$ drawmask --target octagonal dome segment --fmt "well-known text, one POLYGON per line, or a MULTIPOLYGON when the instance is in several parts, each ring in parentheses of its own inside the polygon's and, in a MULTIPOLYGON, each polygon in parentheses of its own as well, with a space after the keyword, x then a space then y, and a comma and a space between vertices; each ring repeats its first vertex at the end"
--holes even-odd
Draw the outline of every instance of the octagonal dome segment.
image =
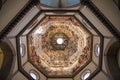
POLYGON ((82 26, 76 19, 70 19, 75 17, 70 16, 48 16, 41 22, 40 22, 38 26, 32 31, 28 34, 28 38, 29 56, 29 60, 39 69, 48 76, 71 76, 84 65, 88 60, 89 62, 91 49, 90 43, 91 39, 90 41, 91 34, 85 29, 82 26), (75 21, 72 21, 73 20, 75 21))

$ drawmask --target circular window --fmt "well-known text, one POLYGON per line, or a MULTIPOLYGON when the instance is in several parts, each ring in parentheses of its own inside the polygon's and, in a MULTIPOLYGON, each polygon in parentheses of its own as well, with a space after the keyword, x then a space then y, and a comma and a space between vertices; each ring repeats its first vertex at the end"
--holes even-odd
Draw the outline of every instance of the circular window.
POLYGON ((92 29, 90 25, 84 20, 82 20, 83 25, 87 28, 90 29, 92 29))
POLYGON ((81 79, 84 80, 85 80, 90 76, 91 72, 90 70, 87 70, 82 74, 81 79))
POLYGON ((100 53, 100 47, 98 43, 97 43, 94 48, 95 55, 98 57, 100 53))
POLYGON ((20 46, 20 54, 22 58, 25 54, 25 46, 26 45, 22 44, 20 46))
POLYGON ((35 80, 40 80, 38 73, 34 70, 30 70, 30 73, 29 73, 31 77, 35 80))

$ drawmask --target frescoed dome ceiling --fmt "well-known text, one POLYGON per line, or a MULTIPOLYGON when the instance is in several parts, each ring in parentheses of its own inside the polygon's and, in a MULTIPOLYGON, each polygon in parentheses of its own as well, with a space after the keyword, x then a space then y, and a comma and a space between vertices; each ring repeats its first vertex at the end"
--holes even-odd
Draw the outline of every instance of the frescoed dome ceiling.
POLYGON ((28 21, 28 23, 25 27, 20 25, 26 24, 24 22, 24 21, 18 24, 18 28, 21 28, 21 30, 17 35, 13 33, 18 31, 18 29, 11 31, 10 36, 16 35, 16 40, 18 44, 17 46, 18 56, 18 60, 19 68, 23 73, 27 73, 29 75, 25 75, 29 77, 29 76, 33 75, 40 74, 35 78, 39 78, 39 76, 43 75, 48 78, 72 78, 76 76, 77 74, 81 73, 85 71, 84 75, 87 71, 90 75, 94 72, 98 72, 100 68, 95 64, 99 64, 100 58, 95 59, 94 61, 97 63, 94 63, 92 58, 93 56, 99 57, 102 45, 102 41, 101 41, 103 38, 100 32, 96 30, 96 28, 86 19, 84 17, 79 11, 78 8, 80 7, 71 8, 71 10, 67 11, 68 10, 65 11, 62 7, 63 10, 57 10, 54 8, 55 10, 49 10, 52 8, 45 8, 41 5, 42 6, 36 5, 38 6, 34 6, 31 10, 30 14, 28 18, 25 18, 25 21, 28 21), (93 69, 88 69, 89 66, 93 65, 93 69), (41 9, 38 9, 40 6, 42 10, 43 9, 40 14, 39 10, 41 9), (36 13, 38 13, 32 17, 32 15, 30 15, 36 13), (29 21, 29 19, 30 18, 33 20, 29 21))
POLYGON ((90 43, 91 36, 89 32, 85 29, 81 23, 76 20, 73 16, 48 16, 40 23, 39 23, 37 27, 28 35, 29 49, 29 58, 31 62, 46 74, 50 76, 57 75, 57 76, 61 76, 65 75, 70 76, 72 75, 86 63, 90 58, 90 53, 91 45, 90 47, 91 41, 90 43))
MULTIPOLYGON (((97 2, 101 2, 102 4, 102 0, 101 1, 91 0, 30 0, 24 4, 24 8, 20 9, 18 13, 16 12, 15 19, 11 19, 13 20, 5 25, 7 25, 4 30, 0 33, 0 39, 3 39, 3 43, 4 41, 8 42, 10 46, 13 51, 14 55, 14 60, 12 70, 13 68, 13 74, 11 69, 11 71, 13 79, 11 80, 17 80, 18 77, 22 78, 22 80, 98 80, 102 76, 102 80, 109 80, 106 66, 107 63, 105 59, 107 54, 106 50, 108 50, 108 45, 112 43, 111 40, 114 38, 119 39, 119 32, 115 27, 102 13, 96 6, 94 3, 97 2)), ((8 16, 7 14, 6 19, 3 20, 7 20, 8 16)), ((7 51, 7 48, 5 48, 5 51, 7 51)), ((20 6, 23 3, 20 1, 21 2, 20 6)), ((12 11, 16 11, 17 9, 15 10, 12 11)))

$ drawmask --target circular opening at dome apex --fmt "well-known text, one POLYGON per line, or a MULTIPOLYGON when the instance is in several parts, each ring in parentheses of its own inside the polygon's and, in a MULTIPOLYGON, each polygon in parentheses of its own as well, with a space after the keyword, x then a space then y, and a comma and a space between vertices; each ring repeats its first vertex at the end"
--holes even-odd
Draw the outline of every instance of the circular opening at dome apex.
POLYGON ((57 40, 57 44, 63 44, 63 42, 64 42, 62 38, 58 38, 57 40))

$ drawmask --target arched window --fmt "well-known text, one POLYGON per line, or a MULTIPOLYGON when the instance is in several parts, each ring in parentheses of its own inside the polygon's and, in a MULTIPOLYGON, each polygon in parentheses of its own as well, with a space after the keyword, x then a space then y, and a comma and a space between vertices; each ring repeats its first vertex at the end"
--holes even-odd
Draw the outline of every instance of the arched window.
POLYGON ((118 65, 120 69, 120 49, 119 47, 118 54, 118 65))
POLYGON ((14 56, 13 53, 12 46, 8 45, 12 43, 2 42, 0 42, 0 79, 5 80, 10 77, 8 76, 11 74, 11 70, 13 70, 13 65, 12 67, 13 63, 14 56))
POLYGON ((111 40, 110 45, 111 46, 108 46, 107 56, 106 54, 105 58, 106 56, 107 65, 106 65, 108 69, 108 71, 110 75, 110 77, 114 80, 119 80, 120 78, 120 65, 119 67, 120 63, 119 65, 120 60, 119 62, 120 58, 119 55, 120 57, 120 42, 112 42, 111 40))

